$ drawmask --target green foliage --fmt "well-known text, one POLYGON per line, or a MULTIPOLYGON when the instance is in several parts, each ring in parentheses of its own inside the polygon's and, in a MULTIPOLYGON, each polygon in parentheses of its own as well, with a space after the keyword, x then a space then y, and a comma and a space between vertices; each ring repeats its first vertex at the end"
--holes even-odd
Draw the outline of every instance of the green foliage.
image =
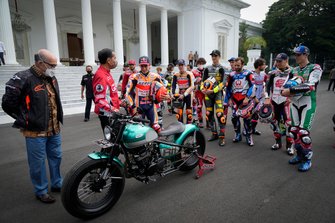
POLYGON ((264 38, 260 36, 250 36, 252 37, 248 37, 244 43, 244 50, 255 49, 260 49, 262 47, 266 47, 267 45, 267 44, 264 38))
POLYGON ((244 44, 247 39, 247 30, 249 26, 249 24, 248 26, 245 22, 241 22, 243 23, 240 23, 239 30, 240 35, 239 42, 239 57, 244 57, 242 58, 247 59, 247 51, 243 48, 244 44))
POLYGON ((280 0, 271 6, 266 18, 263 23, 263 27, 265 31, 263 35, 268 44, 268 51, 276 53, 283 52, 290 53, 293 48, 299 44, 303 44, 309 47, 312 53, 312 57, 318 61, 320 61, 326 58, 333 58, 335 54, 335 4, 334 0, 280 0))

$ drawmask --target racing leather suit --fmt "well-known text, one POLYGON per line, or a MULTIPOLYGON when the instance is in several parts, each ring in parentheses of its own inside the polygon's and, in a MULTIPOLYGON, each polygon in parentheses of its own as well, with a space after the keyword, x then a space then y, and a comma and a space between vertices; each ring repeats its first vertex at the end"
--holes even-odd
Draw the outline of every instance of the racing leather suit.
POLYGON ((213 135, 218 135, 214 116, 214 105, 216 105, 216 114, 220 130, 219 133, 219 138, 225 138, 225 130, 227 114, 228 110, 226 105, 226 107, 223 106, 224 90, 226 86, 226 82, 227 80, 223 66, 221 64, 215 65, 214 64, 205 68, 204 74, 202 80, 201 90, 205 89, 204 88, 204 82, 210 78, 214 78, 215 80, 213 84, 213 93, 209 95, 205 95, 206 117, 206 121, 207 119, 213 135))
POLYGON ((297 67, 292 70, 289 76, 289 80, 290 79, 295 76, 299 76, 305 80, 302 84, 290 88, 290 93, 294 95, 291 99, 291 122, 290 135, 294 138, 295 148, 297 152, 297 156, 304 161, 311 160, 313 154, 311 142, 310 131, 313 120, 315 116, 316 108, 316 92, 317 86, 320 80, 322 75, 322 71, 321 67, 317 64, 313 64, 309 63, 303 68, 297 67))
MULTIPOLYGON (((228 103, 231 98, 232 106, 232 121, 236 135, 240 135, 238 136, 241 137, 240 132, 241 132, 240 121, 240 117, 236 113, 239 107, 242 103, 245 98, 246 97, 250 98, 252 94, 253 90, 253 73, 247 70, 243 70, 240 72, 233 71, 229 77, 227 87, 225 100, 225 104, 229 104, 228 103)), ((251 132, 251 117, 249 118, 244 118, 244 127, 248 143, 251 143, 248 141, 252 141, 251 132)))
POLYGON ((283 86, 292 69, 290 66, 283 71, 279 69, 274 70, 269 73, 269 80, 266 86, 265 98, 271 98, 271 103, 273 107, 274 116, 274 120, 270 124, 272 130, 277 144, 279 145, 279 148, 281 148, 281 137, 286 134, 286 148, 290 148, 293 142, 293 138, 289 137, 288 131, 290 124, 290 113, 289 109, 290 103, 288 98, 280 95, 280 93, 283 86))
POLYGON ((160 132, 161 129, 158 123, 158 118, 156 105, 155 105, 150 91, 152 82, 155 81, 161 82, 160 77, 158 74, 150 72, 144 74, 141 72, 135 74, 131 80, 129 80, 126 94, 126 98, 131 107, 135 108, 136 107, 141 109, 143 119, 146 116, 149 121, 151 126, 156 132, 160 132))
POLYGON ((200 68, 192 70, 195 80, 194 85, 195 90, 194 92, 193 107, 194 107, 197 114, 198 120, 202 125, 203 121, 203 117, 202 110, 205 97, 205 96, 200 90, 202 78, 203 77, 204 69, 201 70, 199 69, 200 68))
MULTIPOLYGON (((177 86, 178 84, 179 93, 180 95, 184 95, 182 106, 181 108, 177 108, 175 109, 177 113, 176 117, 178 121, 183 123, 183 109, 186 103, 186 109, 187 123, 192 123, 192 118, 193 120, 192 113, 192 92, 194 88, 194 77, 192 73, 193 72, 186 71, 182 73, 180 72, 174 74, 173 77, 171 90, 173 95, 175 95, 177 86)), ((180 99, 175 99, 178 100, 180 99)))
MULTIPOLYGON (((255 102, 255 106, 256 108, 259 103, 263 103, 264 98, 265 86, 267 79, 266 73, 263 71, 259 73, 258 73, 255 71, 253 71, 254 84, 253 95, 257 100, 256 104, 255 102)), ((255 133, 257 124, 258 124, 258 113, 259 112, 255 111, 251 119, 251 127, 252 133, 255 133)))

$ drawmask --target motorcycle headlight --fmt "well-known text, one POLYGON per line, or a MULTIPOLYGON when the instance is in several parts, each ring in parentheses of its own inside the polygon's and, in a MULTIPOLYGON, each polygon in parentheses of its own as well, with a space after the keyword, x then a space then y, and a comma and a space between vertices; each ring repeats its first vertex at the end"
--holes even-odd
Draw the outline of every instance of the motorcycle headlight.
POLYGON ((110 141, 111 139, 112 133, 112 129, 108 126, 107 125, 104 129, 104 136, 106 140, 110 141))

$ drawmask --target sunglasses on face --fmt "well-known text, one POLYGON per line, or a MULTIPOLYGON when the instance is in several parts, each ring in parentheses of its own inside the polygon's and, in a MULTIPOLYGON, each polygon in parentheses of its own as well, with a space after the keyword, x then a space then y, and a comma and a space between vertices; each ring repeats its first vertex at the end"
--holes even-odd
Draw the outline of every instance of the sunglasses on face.
POLYGON ((56 64, 51 64, 43 60, 42 61, 42 62, 48 65, 52 68, 54 68, 58 65, 56 64))

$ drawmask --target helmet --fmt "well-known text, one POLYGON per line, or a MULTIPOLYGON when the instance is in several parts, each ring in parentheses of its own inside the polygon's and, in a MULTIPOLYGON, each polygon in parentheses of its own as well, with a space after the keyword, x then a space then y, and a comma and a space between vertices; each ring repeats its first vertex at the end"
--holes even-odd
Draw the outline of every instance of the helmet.
POLYGON ((270 120, 273 120, 273 110, 271 105, 269 104, 263 104, 260 108, 258 112, 258 114, 260 122, 264 123, 268 123, 272 121, 270 120))
POLYGON ((238 109, 236 113, 239 116, 243 118, 250 118, 252 116, 254 107, 254 100, 249 100, 248 104, 246 105, 241 104, 238 109))
POLYGON ((158 81, 153 81, 151 85, 151 95, 153 99, 153 100, 155 103, 159 103, 163 101, 162 99, 163 95, 167 95, 167 90, 163 84, 158 81))

